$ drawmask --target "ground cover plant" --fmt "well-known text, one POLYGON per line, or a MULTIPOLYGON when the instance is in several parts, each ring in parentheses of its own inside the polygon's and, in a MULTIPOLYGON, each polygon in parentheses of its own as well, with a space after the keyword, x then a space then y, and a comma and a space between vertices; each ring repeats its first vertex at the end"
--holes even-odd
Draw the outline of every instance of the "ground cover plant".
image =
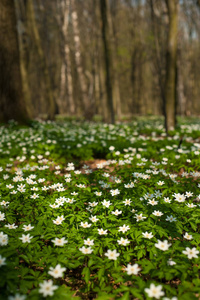
POLYGON ((113 125, 92 123, 62 122, 34 122, 28 127, 20 127, 12 120, 8 126, 1 126, 0 167, 0 275, 1 299, 123 299, 199 299, 200 280, 199 275, 200 249, 199 245, 200 235, 199 229, 200 225, 200 126, 197 122, 185 121, 173 132, 166 136, 160 119, 142 120, 130 123, 113 125), (92 164, 91 158, 99 159, 92 164))

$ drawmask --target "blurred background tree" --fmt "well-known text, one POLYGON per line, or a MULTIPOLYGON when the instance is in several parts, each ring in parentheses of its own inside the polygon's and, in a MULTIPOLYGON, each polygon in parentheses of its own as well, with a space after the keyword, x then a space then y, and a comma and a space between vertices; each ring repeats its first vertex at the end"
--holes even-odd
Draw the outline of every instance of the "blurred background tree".
POLYGON ((175 126, 175 115, 200 115, 200 87, 199 83, 200 65, 200 5, 198 0, 60 0, 49 1, 39 0, 0 0, 0 120, 5 121, 12 118, 23 121, 36 117, 46 119, 54 119, 56 115, 81 117, 90 120, 97 115, 107 122, 111 122, 136 115, 166 115, 166 129, 175 126), (175 48, 169 48, 172 42, 175 48))

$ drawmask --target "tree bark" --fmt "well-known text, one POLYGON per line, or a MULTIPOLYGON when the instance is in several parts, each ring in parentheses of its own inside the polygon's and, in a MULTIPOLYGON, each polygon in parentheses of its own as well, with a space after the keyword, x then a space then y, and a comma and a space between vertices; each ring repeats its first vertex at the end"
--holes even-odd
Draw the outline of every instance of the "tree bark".
POLYGON ((111 64, 112 68, 113 88, 113 100, 114 110, 118 119, 120 120, 121 118, 121 99, 120 94, 119 81, 117 65, 118 60, 117 53, 118 43, 117 36, 117 32, 115 27, 116 15, 116 11, 118 8, 118 4, 119 4, 117 0, 114 0, 112 4, 113 6, 113 15, 111 14, 111 10, 108 4, 108 24, 110 31, 111 54, 110 59, 112 60, 111 64))
POLYGON ((68 111, 70 115, 75 113, 75 106, 73 96, 73 87, 72 72, 71 68, 70 51, 67 32, 68 34, 69 15, 70 5, 69 0, 62 0, 63 18, 62 30, 62 34, 64 42, 64 55, 63 62, 61 68, 61 84, 60 101, 60 105, 64 112, 68 111), (67 86, 67 94, 66 91, 66 84, 67 86), (67 106, 67 101, 69 106, 68 108, 67 106))
MULTIPOLYGON (((27 69, 27 54, 26 47, 24 47, 24 43, 23 39, 24 39, 23 35, 25 35, 26 29, 25 30, 25 25, 22 20, 20 9, 20 0, 14 0, 16 14, 17 22, 18 41, 20 58, 20 66, 22 81, 22 85, 23 93, 25 104, 27 108, 28 114, 34 116, 34 109, 31 97, 31 94, 29 84, 29 79, 27 69)), ((23 5, 22 1, 21 4, 23 5)))
POLYGON ((177 42, 178 20, 178 0, 166 0, 167 5, 168 9, 169 21, 168 39, 167 43, 166 64, 166 70, 165 93, 165 127, 167 132, 175 129, 176 121, 176 86, 177 82, 176 77, 176 70, 177 42))
POLYGON ((105 65, 106 71, 106 81, 105 85, 106 85, 107 98, 107 102, 109 110, 109 118, 108 122, 112 123, 113 125, 115 122, 115 118, 114 114, 113 101, 112 81, 111 74, 111 51, 109 43, 109 30, 108 26, 107 9, 108 2, 105 0, 100 0, 100 4, 102 23, 102 35, 104 50, 105 65))
POLYGON ((14 4, 12 0, 1 0, 0 3, 0 71, 0 120, 4 122, 13 119, 17 120, 21 123, 25 123, 33 117, 30 111, 27 107, 23 95, 23 90, 21 73, 20 66, 20 61, 19 44, 17 30, 17 21, 15 12, 15 8, 14 4))
POLYGON ((155 8, 154 6, 155 2, 154 0, 150 0, 151 18, 152 30, 154 38, 155 58, 155 67, 158 79, 158 84, 160 92, 160 95, 162 100, 161 109, 164 116, 166 115, 165 110, 165 85, 163 73, 163 67, 162 55, 159 43, 158 31, 158 27, 155 16, 155 8))
POLYGON ((45 56, 44 52, 42 48, 41 41, 39 33, 35 19, 35 15, 33 3, 33 0, 28 0, 28 12, 34 36, 37 49, 39 57, 40 57, 40 62, 42 67, 44 79, 45 80, 46 94, 48 105, 48 111, 47 118, 51 120, 53 120, 55 116, 56 107, 51 86, 49 74, 45 56))
POLYGON ((72 23, 74 36, 75 52, 75 62, 79 79, 80 89, 82 101, 82 106, 86 119, 89 117, 90 113, 90 104, 88 100, 88 96, 87 85, 85 77, 83 70, 81 58, 81 49, 80 36, 78 22, 78 17, 75 5, 74 0, 71 0, 72 8, 72 23))

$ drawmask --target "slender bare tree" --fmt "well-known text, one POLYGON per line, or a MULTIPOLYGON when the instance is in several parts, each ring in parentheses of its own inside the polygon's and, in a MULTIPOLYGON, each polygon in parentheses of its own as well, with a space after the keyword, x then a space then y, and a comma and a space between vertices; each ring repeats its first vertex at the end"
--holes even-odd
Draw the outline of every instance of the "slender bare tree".
POLYGON ((71 13, 74 37, 75 51, 75 62, 78 75, 79 79, 80 90, 82 99, 82 106, 85 118, 90 118, 90 105, 88 95, 88 91, 86 78, 83 69, 81 57, 81 47, 80 34, 79 27, 77 10, 75 5, 75 1, 71 0, 72 10, 72 15, 71 13))
POLYGON ((111 124, 115 124, 115 119, 113 103, 113 92, 112 87, 111 68, 111 47, 109 43, 109 31, 108 16, 107 18, 108 12, 108 1, 106 0, 100 0, 100 4, 102 23, 102 35, 104 50, 105 65, 106 71, 106 81, 105 86, 106 84, 107 99, 107 103, 109 110, 109 120, 106 121, 113 123, 111 124))
POLYGON ((59 24, 61 28, 63 40, 64 55, 62 64, 61 69, 60 95, 59 108, 61 114, 63 112, 67 112, 70 114, 74 114, 75 112, 75 105, 73 97, 73 83, 71 66, 70 51, 68 33, 69 18, 70 12, 70 0, 62 0, 59 3, 61 7, 62 20, 59 24), (67 90, 66 92, 66 88, 67 86, 67 90))
POLYGON ((165 93, 165 127, 167 132, 174 129, 176 124, 176 96, 177 76, 176 72, 177 64, 177 44, 178 22, 178 6, 179 0, 166 0, 168 11, 169 21, 168 38, 167 42, 166 65, 166 70, 165 93))

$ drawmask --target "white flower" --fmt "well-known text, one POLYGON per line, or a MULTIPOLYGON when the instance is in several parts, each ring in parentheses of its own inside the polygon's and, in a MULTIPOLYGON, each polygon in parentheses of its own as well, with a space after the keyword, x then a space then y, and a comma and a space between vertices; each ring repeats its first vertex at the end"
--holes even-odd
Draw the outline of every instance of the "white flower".
MULTIPOLYGON (((53 204, 48 205, 53 208, 57 208, 61 205, 57 204, 53 203, 55 204, 53 204)), ((54 220, 55 222, 57 221, 55 220, 54 220)), ((59 220, 59 222, 60 222, 60 221, 59 220)))
POLYGON ((103 163, 99 163, 98 165, 97 163, 97 168, 100 169, 101 169, 105 166, 104 165, 103 163))
POLYGON ((27 225, 23 225, 23 228, 21 228, 25 231, 29 231, 33 229, 34 227, 35 226, 31 226, 31 224, 27 225))
POLYGON ((78 195, 78 193, 76 192, 72 192, 71 195, 78 195))
POLYGON ((108 208, 109 208, 110 204, 111 205, 113 204, 109 201, 106 201, 104 198, 104 202, 103 200, 102 205, 108 208))
POLYGON ((165 184, 165 182, 164 181, 160 181, 156 183, 161 186, 165 184))
POLYGON ((115 147, 114 146, 110 146, 109 149, 110 151, 114 151, 115 147))
POLYGON ((124 206, 129 205, 130 205, 132 201, 129 199, 124 199, 126 200, 122 202, 126 205, 124 206))
POLYGON ((149 232, 142 233, 142 235, 144 236, 142 237, 150 239, 154 237, 153 236, 152 232, 148 233, 149 232))
POLYGON ((4 226, 10 229, 15 229, 19 226, 15 225, 15 223, 11 224, 8 224, 4 226))
POLYGON ((71 178, 67 178, 65 179, 66 183, 67 183, 71 182, 71 178))
POLYGON ((145 288, 145 292, 147 293, 150 298, 151 298, 155 297, 156 299, 160 299, 160 297, 164 295, 164 292, 162 290, 162 285, 155 286, 152 282, 150 285, 150 288, 145 288))
POLYGON ((14 188, 15 187, 11 184, 5 186, 10 189, 14 188))
POLYGON ((7 264, 6 263, 6 261, 5 263, 6 259, 7 258, 5 258, 0 255, 0 267, 7 264))
POLYGON ((81 174, 81 171, 77 170, 73 172, 78 175, 81 174))
POLYGON ((33 199, 39 198, 39 194, 34 193, 32 196, 29 197, 33 199))
POLYGON ((33 187, 32 189, 31 187, 31 190, 36 191, 38 191, 38 188, 37 187, 33 187))
POLYGON ((105 234, 106 235, 107 234, 107 230, 103 230, 102 228, 100 229, 98 229, 99 236, 100 235, 104 235, 105 234))
POLYGON ((0 213, 0 221, 6 220, 5 219, 5 214, 1 212, 0 213))
POLYGON ((131 183, 125 184, 124 185, 125 188, 133 188, 134 187, 134 183, 132 181, 131 183))
POLYGON ((16 194, 18 192, 14 190, 9 194, 16 194))
POLYGON ((55 285, 53 285, 53 281, 51 280, 44 280, 42 284, 41 282, 39 285, 40 286, 39 293, 43 294, 43 297, 49 296, 53 296, 54 292, 54 290, 55 290, 59 287, 55 285))
POLYGON ((137 275, 141 269, 141 268, 138 267, 138 264, 133 264, 135 265, 128 264, 126 268, 124 269, 126 270, 128 275, 134 274, 132 275, 137 275))
POLYGON ((1 202, 0 201, 0 205, 5 206, 8 204, 9 204, 9 202, 4 200, 1 202))
POLYGON ((102 192, 98 192, 96 191, 94 192, 96 196, 101 196, 102 194, 102 192))
POLYGON ((193 238, 192 235, 190 235, 186 232, 184 236, 183 237, 188 240, 191 240, 193 238))
POLYGON ((127 240, 129 239, 125 239, 121 237, 121 239, 116 241, 119 243, 117 244, 125 246, 129 244, 131 242, 127 240))
POLYGON ((194 247, 191 249, 188 247, 185 248, 187 249, 181 252, 186 255, 187 255, 189 259, 196 258, 198 258, 197 254, 200 252, 194 247))
POLYGON ((153 206, 158 204, 158 201, 155 201, 155 199, 150 200, 149 198, 148 204, 154 205, 153 206))
POLYGON ((117 189, 113 190, 110 190, 111 195, 114 196, 120 194, 120 191, 117 189))
POLYGON ((123 211, 119 211, 117 208, 117 210, 110 212, 115 215, 116 215, 116 216, 121 214, 122 212, 123 211))
POLYGON ((109 177, 110 177, 109 173, 106 173, 106 172, 101 175, 108 178, 109 177))
POLYGON ((140 215, 136 214, 137 215, 133 218, 137 218, 136 219, 137 222, 142 220, 147 218, 143 216, 142 213, 140 215))
POLYGON ((180 202, 180 203, 185 201, 186 198, 184 194, 177 193, 176 195, 176 192, 173 196, 175 197, 175 201, 180 202))
POLYGON ((167 203, 171 203, 171 201, 168 197, 164 197, 164 201, 167 203))
POLYGON ((58 225, 62 224, 62 221, 58 219, 54 220, 53 221, 54 224, 58 225))
POLYGON ((105 253, 105 257, 106 255, 109 259, 116 260, 117 258, 120 254, 116 252, 118 251, 115 250, 111 251, 113 250, 109 250, 105 253))
POLYGON ((77 201, 75 200, 72 198, 73 199, 68 198, 66 201, 66 203, 70 203, 71 204, 77 201))
POLYGON ((91 202, 93 203, 89 202, 89 206, 94 207, 99 204, 97 203, 99 202, 91 202))
POLYGON ((193 196, 193 192, 186 192, 186 195, 184 195, 188 198, 193 196))
POLYGON ((46 191, 50 188, 45 186, 41 188, 43 189, 42 190, 46 191))
POLYGON ((176 261, 175 263, 171 258, 167 261, 167 264, 171 266, 176 265, 176 261))
POLYGON ((95 216, 91 216, 89 219, 93 222, 97 222, 99 219, 95 216))
POLYGON ((162 212, 158 211, 155 210, 152 214, 156 216, 162 216, 164 214, 162 212))
MULTIPOLYGON (((59 197, 57 200, 56 198, 56 203, 60 206, 62 206, 64 204, 64 200, 61 200, 59 197)), ((68 203, 69 197, 68 200, 65 201, 68 203)))
POLYGON ((123 226, 119 227, 119 231, 118 229, 119 233, 120 231, 124 233, 125 232, 129 230, 130 230, 130 228, 128 224, 126 227, 125 223, 123 226))
POLYGON ((21 239, 23 243, 30 243, 32 238, 34 238, 30 236, 30 234, 25 235, 23 234, 22 233, 22 237, 18 238, 21 239))
POLYGON ((58 239, 60 238, 54 238, 56 239, 51 241, 57 246, 62 246, 66 243, 69 241, 64 239, 66 238, 62 238, 58 239))
POLYGON ((25 300, 26 298, 26 296, 25 295, 21 295, 17 293, 18 294, 15 294, 14 296, 10 296, 9 295, 8 300, 25 300))
POLYGON ((117 183, 121 183, 121 180, 120 179, 116 179, 115 182, 117 183))
POLYGON ((61 224, 63 220, 65 220, 64 216, 62 215, 60 216, 58 216, 56 220, 53 220, 53 223, 57 225, 60 225, 61 224))
POLYGON ((7 234, 3 234, 3 232, 1 232, 0 239, 0 246, 6 246, 8 243, 8 235, 7 234))
POLYGON ((66 268, 62 268, 59 263, 55 268, 51 267, 50 266, 50 271, 49 269, 48 273, 55 278, 58 278, 63 276, 63 272, 67 271, 66 270, 66 268))
POLYGON ((84 247, 78 249, 84 254, 90 254, 94 251, 90 248, 92 247, 85 248, 87 247, 82 246, 84 247))
POLYGON ((84 245, 93 246, 94 244, 94 240, 90 240, 90 238, 87 238, 87 240, 84 240, 84 245))
POLYGON ((198 205, 194 205, 193 203, 187 203, 189 204, 185 204, 190 208, 193 208, 197 206, 198 205))
POLYGON ((93 224, 88 224, 88 222, 83 223, 82 221, 80 226, 84 228, 88 228, 93 224))
POLYGON ((177 219, 171 215, 172 216, 167 216, 166 221, 173 222, 175 222, 177 219))
POLYGON ((168 250, 168 249, 171 245, 170 243, 169 245, 167 240, 164 240, 163 242, 159 240, 158 241, 157 245, 156 243, 155 246, 156 247, 161 250, 164 251, 168 250))
POLYGON ((81 188, 85 188, 87 187, 83 184, 79 184, 78 186, 77 184, 77 187, 81 188))

